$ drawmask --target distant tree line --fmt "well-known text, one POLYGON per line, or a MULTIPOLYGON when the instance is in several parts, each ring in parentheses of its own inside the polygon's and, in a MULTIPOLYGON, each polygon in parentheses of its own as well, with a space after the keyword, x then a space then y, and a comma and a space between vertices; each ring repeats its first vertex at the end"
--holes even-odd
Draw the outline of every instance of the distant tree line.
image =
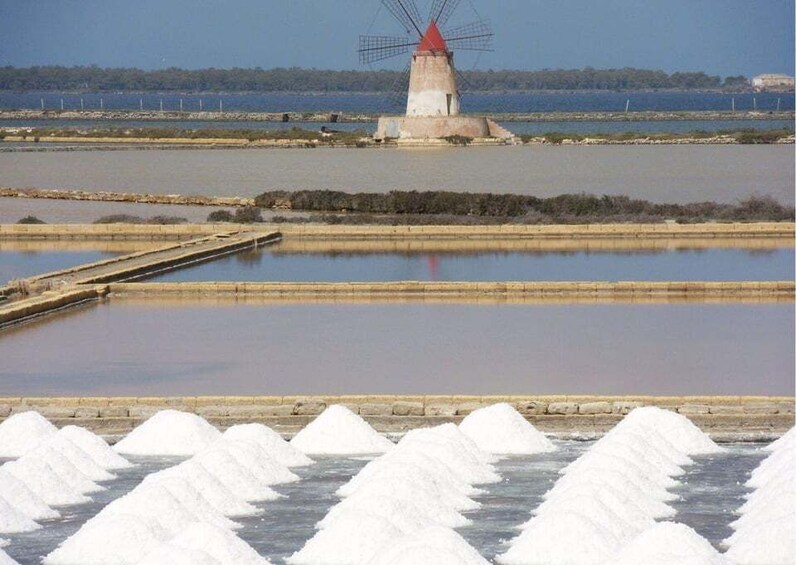
POLYGON ((270 191, 256 197, 255 204, 261 208, 326 213, 346 213, 350 216, 432 217, 488 219, 509 223, 588 223, 637 221, 656 222, 671 220, 688 223, 710 220, 733 221, 793 221, 794 207, 784 206, 772 198, 753 196, 735 204, 705 202, 684 204, 658 203, 622 196, 578 194, 567 194, 554 197, 542 198, 527 195, 436 191, 394 191, 387 193, 349 193, 325 190, 302 191, 270 191))
MULTIPOLYGON (((396 71, 338 71, 294 68, 260 69, 213 69, 189 70, 174 68, 150 71, 128 68, 116 68, 47 66, 23 68, 0 67, 0 90, 139 91, 178 92, 390 92, 403 74, 396 71)), ((473 91, 591 90, 701 89, 742 88, 749 83, 742 75, 724 79, 701 72, 678 72, 670 74, 660 71, 629 68, 600 70, 586 67, 585 69, 524 71, 512 70, 480 70, 462 72, 466 89, 473 91)))

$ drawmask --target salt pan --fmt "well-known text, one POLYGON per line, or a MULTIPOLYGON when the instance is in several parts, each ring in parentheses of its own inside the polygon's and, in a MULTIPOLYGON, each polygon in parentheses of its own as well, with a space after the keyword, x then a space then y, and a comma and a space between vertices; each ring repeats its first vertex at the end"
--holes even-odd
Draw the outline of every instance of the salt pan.
POLYGON ((731 565, 726 557, 717 552, 709 542, 692 529, 682 524, 667 522, 663 522, 655 525, 639 535, 612 557, 605 561, 605 565, 731 565))
POLYGON ((118 470, 132 467, 132 464, 112 449, 102 438, 88 430, 77 426, 67 426, 58 431, 58 435, 65 437, 75 444, 93 460, 98 465, 104 469, 109 470, 118 470))
POLYGON ((0 458, 19 458, 34 445, 43 439, 58 432, 57 428, 34 410, 13 415, 0 424, 0 458))
POLYGON ((312 460, 292 445, 283 439, 277 432, 262 424, 255 423, 251 424, 244 424, 231 427, 223 434, 224 438, 231 440, 245 440, 257 442, 270 456, 283 465, 290 467, 299 467, 313 464, 312 460))
POLYGON ((22 512, 33 520, 57 519, 60 515, 57 511, 51 508, 23 482, 13 475, 7 472, 4 468, 0 468, 0 498, 3 498, 18 510, 22 512))
POLYGON ((221 433, 205 420, 197 415, 173 410, 165 410, 157 413, 135 429, 123 439, 114 446, 115 451, 122 454, 160 456, 191 456, 208 447, 220 437, 221 433))
POLYGON ((527 455, 553 451, 557 448, 545 435, 540 432, 512 407, 508 404, 502 403, 474 411, 466 417, 459 426, 462 432, 475 442, 480 449, 488 453, 507 455, 527 455))
POLYGON ((302 430, 291 440, 290 444, 305 454, 350 455, 375 454, 385 453, 394 447, 393 443, 385 437, 380 435, 360 417, 343 406, 336 405, 328 408, 317 418, 302 430))

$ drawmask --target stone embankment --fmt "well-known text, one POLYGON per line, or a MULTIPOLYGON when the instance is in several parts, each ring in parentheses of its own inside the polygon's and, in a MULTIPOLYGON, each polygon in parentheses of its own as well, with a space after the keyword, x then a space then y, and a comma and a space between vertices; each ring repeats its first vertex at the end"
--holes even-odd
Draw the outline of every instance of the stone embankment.
POLYGON ((102 202, 120 202, 129 203, 183 205, 221 207, 254 206, 254 198, 236 197, 204 196, 179 195, 175 194, 168 195, 158 194, 126 193, 102 191, 20 188, 0 187, 0 197, 83 201, 102 202))
MULTIPOLYGON (((180 121, 281 122, 315 122, 319 123, 342 122, 366 123, 378 121, 379 115, 371 113, 315 112, 277 112, 273 113, 229 112, 119 111, 79 110, 0 110, 0 120, 86 120, 109 121, 180 121)), ((547 112, 525 113, 498 113, 489 115, 498 122, 554 122, 565 121, 586 122, 686 121, 695 120, 718 121, 735 120, 794 120, 794 111, 768 112, 744 111, 673 111, 669 112, 653 111, 628 112, 547 112)))
POLYGON ((499 402, 509 402, 531 422, 545 432, 570 437, 593 437, 606 432, 634 407, 657 406, 676 411, 687 416, 705 431, 720 440, 759 440, 777 437, 792 427, 794 420, 794 397, 694 396, 546 396, 528 395, 506 396, 405 396, 363 395, 358 396, 313 396, 190 397, 154 398, 116 397, 61 398, 51 397, 22 397, 0 398, 0 419, 21 411, 36 410, 58 425, 78 424, 106 436, 124 434, 157 411, 168 408, 194 412, 222 428, 244 422, 260 422, 273 427, 287 436, 296 433, 329 405, 342 403, 360 415, 381 432, 399 434, 415 428, 446 422, 457 422, 476 409, 499 402))

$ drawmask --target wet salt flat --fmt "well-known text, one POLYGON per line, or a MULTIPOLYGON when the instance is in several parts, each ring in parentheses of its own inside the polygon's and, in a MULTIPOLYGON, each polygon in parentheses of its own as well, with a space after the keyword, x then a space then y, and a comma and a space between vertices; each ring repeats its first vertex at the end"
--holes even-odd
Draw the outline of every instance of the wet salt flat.
MULTIPOLYGON (((273 563, 285 563, 284 559, 300 549, 315 532, 315 525, 339 499, 334 492, 362 469, 369 458, 316 457, 317 464, 293 470, 302 478, 300 482, 277 486, 276 490, 285 497, 258 505, 264 511, 261 515, 235 520, 244 526, 236 534, 273 563)), ((558 471, 584 453, 593 442, 556 442, 560 449, 553 453, 508 458, 496 463, 496 469, 502 478, 502 482, 482 487, 487 493, 474 498, 483 505, 480 509, 465 514, 473 523, 457 530, 488 561, 506 550, 505 541, 516 535, 518 526, 529 518, 533 509, 541 503, 543 495, 559 477, 558 471)), ((741 497, 751 490, 741 485, 763 457, 758 445, 732 444, 724 454, 696 457, 696 465, 688 468, 681 487, 673 489, 682 499, 671 503, 677 510, 676 520, 691 527, 716 546, 731 533, 728 524, 737 517, 734 512, 743 502, 741 497)), ((92 503, 64 509, 62 519, 43 522, 42 531, 6 536, 12 543, 5 550, 22 565, 40 564, 40 560, 111 501, 130 491, 148 474, 175 464, 181 460, 173 458, 127 457, 139 466, 119 472, 119 479, 105 484, 108 490, 95 496, 92 503)))
POLYGON ((711 146, 471 147, 464 150, 440 149, 359 150, 355 149, 316 150, 296 149, 264 150, 191 150, 54 152, 44 153, 0 153, 0 184, 8 186, 98 190, 129 192, 253 196, 268 190, 328 189, 345 191, 444 190, 475 192, 503 192, 544 196, 574 193, 625 195, 657 202, 699 202, 708 200, 731 203, 754 194, 770 195, 784 203, 793 203, 794 167, 796 160, 792 146, 711 146))
POLYGON ((0 286, 12 280, 29 277, 35 275, 67 268, 108 258, 123 254, 106 251, 78 250, 63 250, 51 251, 45 250, 17 251, 0 248, 0 286))
POLYGON ((54 318, 4 330, 0 339, 0 395, 123 395, 136 396, 270 394, 474 394, 534 394, 794 395, 794 312, 792 304, 592 304, 570 305, 501 304, 266 304, 254 301, 140 301, 116 298, 107 303, 74 309, 54 318))
POLYGON ((795 258, 793 249, 746 250, 742 249, 679 249, 652 251, 621 251, 515 252, 487 253, 365 253, 293 254, 280 252, 280 245, 261 250, 241 253, 190 268, 163 274, 152 280, 163 282, 252 281, 302 282, 458 281, 564 281, 587 280, 591 281, 656 280, 724 281, 745 280, 792 280, 796 275, 794 270, 795 258))

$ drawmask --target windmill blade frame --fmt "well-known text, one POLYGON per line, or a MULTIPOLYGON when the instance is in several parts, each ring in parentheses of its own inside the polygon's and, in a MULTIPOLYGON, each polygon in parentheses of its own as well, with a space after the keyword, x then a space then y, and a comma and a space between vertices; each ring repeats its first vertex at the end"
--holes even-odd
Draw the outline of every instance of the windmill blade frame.
POLYGON ((408 62, 398 77, 387 92, 385 98, 387 99, 388 105, 391 109, 403 109, 406 105, 408 94, 408 88, 410 79, 411 63, 408 62))
POLYGON ((422 19, 415 0, 381 0, 382 4, 405 29, 410 34, 417 33, 421 39, 423 35, 423 31, 420 26, 422 19))
POLYGON ((461 0, 434 0, 430 10, 429 18, 429 22, 434 22, 439 26, 444 26, 450 19, 458 7, 461 0))
POLYGON ((483 19, 450 29, 444 31, 445 42, 453 49, 475 51, 491 51, 494 38, 494 33, 490 21, 483 19))
POLYGON ((358 51, 360 64, 365 65, 384 60, 400 55, 408 53, 411 48, 419 45, 419 42, 408 41, 406 37, 392 36, 383 36, 361 35, 359 41, 359 47, 358 51))

